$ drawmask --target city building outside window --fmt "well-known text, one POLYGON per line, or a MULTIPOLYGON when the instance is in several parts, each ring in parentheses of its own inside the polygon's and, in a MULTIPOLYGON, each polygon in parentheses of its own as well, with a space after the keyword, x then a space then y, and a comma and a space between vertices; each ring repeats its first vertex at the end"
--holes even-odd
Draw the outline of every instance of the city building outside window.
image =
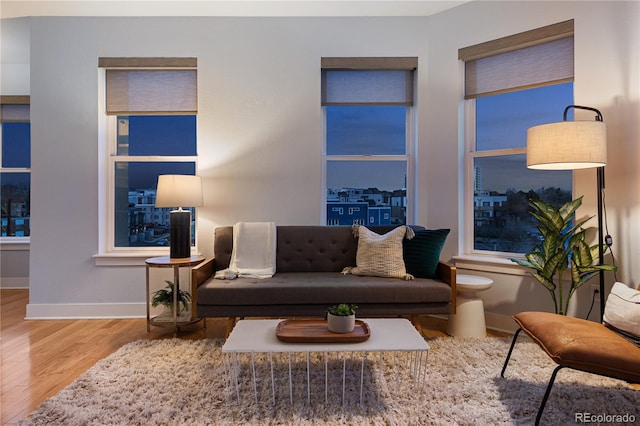
POLYGON ((30 237, 30 182, 31 174, 30 151, 30 101, 28 96, 2 96, 0 103, 0 158, 1 230, 0 237, 18 238, 23 237, 30 237))
POLYGON ((465 62, 466 179, 465 184, 465 253, 498 254, 528 253, 539 242, 541 237, 528 211, 528 200, 534 198, 559 206, 572 199, 572 171, 547 171, 531 170, 526 167, 526 135, 528 127, 559 121, 566 106, 573 103, 573 20, 461 49, 458 57, 465 62))
POLYGON ((413 190, 407 182, 413 182, 413 170, 412 159, 414 141, 413 122, 414 73, 417 66, 417 58, 322 58, 322 104, 324 108, 326 137, 325 150, 326 224, 342 225, 365 224, 373 226, 378 225, 403 224, 413 219, 411 210, 413 190))
MULTIPOLYGON (((197 170, 197 143, 196 58, 100 58, 100 66, 105 69, 106 95, 105 120, 107 132, 108 166, 107 201, 105 205, 109 225, 106 232, 106 251, 168 250, 170 242, 169 214, 172 208, 155 208, 156 191, 158 176, 165 174, 195 175, 197 170)), ((192 226, 192 246, 195 245, 195 222, 192 226)), ((196 220, 195 208, 192 209, 192 221, 196 220)))

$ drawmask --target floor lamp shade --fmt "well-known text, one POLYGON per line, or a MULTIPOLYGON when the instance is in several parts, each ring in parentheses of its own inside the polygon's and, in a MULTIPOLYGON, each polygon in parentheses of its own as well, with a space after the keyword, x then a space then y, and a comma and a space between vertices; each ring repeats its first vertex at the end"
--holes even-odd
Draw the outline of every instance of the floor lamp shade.
POLYGON ((170 212, 170 258, 183 258, 190 257, 191 251, 191 212, 188 210, 183 210, 182 207, 195 207, 203 205, 201 179, 199 176, 187 175, 159 175, 158 181, 155 206, 159 208, 166 207, 174 207, 178 209, 170 212))
POLYGON ((532 169, 551 170, 568 170, 606 166, 607 161, 606 144, 606 126, 604 122, 598 121, 564 121, 529 128, 527 132, 527 167, 532 169))

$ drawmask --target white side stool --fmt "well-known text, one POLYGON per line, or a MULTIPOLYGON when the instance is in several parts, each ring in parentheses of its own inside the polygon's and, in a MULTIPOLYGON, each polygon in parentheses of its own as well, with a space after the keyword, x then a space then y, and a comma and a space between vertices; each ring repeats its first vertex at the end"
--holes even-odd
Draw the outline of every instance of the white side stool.
POLYGON ((490 288, 494 282, 491 279, 484 277, 472 275, 457 274, 456 279, 457 294, 456 301, 456 314, 449 314, 446 331, 449 335, 457 337, 486 337, 486 329, 484 308, 482 300, 476 296, 476 293, 490 288))

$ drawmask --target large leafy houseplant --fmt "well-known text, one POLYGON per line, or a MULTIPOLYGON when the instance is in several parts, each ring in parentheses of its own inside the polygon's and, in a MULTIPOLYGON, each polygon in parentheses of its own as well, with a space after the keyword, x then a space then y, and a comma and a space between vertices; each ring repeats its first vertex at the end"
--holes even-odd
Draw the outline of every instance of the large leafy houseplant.
POLYGON ((531 269, 531 275, 547 289, 551 295, 556 313, 566 316, 569 305, 569 301, 575 292, 579 288, 602 270, 614 271, 616 267, 612 265, 602 265, 594 264, 599 258, 599 244, 589 246, 585 239, 586 229, 581 227, 592 217, 575 220, 575 212, 582 203, 582 197, 575 200, 570 201, 558 208, 535 199, 529 199, 530 214, 538 223, 537 228, 542 236, 542 242, 525 255, 525 259, 512 258, 511 261, 531 269), (563 288, 563 273, 570 268, 570 281, 568 289, 563 288))

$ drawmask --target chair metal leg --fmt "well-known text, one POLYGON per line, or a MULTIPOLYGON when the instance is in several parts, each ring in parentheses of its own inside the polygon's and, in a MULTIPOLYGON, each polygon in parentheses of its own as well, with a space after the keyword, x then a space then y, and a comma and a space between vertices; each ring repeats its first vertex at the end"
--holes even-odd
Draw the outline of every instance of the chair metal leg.
POLYGON ((538 426, 550 392, 555 380, 556 376, 560 369, 565 368, 565 366, 557 366, 554 370, 548 384, 543 398, 540 405, 536 418, 535 425, 538 426))
POLYGON ((509 350, 502 369, 501 373, 501 377, 504 378, 504 374, 511 356, 513 350, 516 342, 519 335, 522 330, 522 328, 518 328, 518 329, 515 333, 509 350))

